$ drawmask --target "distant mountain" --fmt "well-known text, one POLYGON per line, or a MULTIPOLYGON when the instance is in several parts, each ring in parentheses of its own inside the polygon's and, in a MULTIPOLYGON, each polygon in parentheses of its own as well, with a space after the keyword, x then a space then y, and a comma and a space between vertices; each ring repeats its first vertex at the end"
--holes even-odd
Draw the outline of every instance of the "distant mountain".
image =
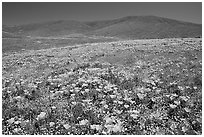
POLYGON ((76 21, 54 21, 52 22, 47 22, 31 24, 17 26, 9 27, 8 26, 4 29, 6 30, 19 35, 28 36, 41 36, 45 37, 50 36, 55 36, 68 35, 76 33, 82 33, 87 32, 90 28, 90 26, 89 26, 84 23, 76 21))
POLYGON ((163 38, 186 37, 202 37, 202 24, 197 24, 179 21, 171 19, 153 16, 129 16, 117 19, 100 21, 83 22, 75 21, 58 21, 39 23, 24 25, 10 27, 6 26, 3 26, 3 30, 10 33, 17 35, 26 36, 66 36, 76 34, 89 35, 106 36, 122 38, 127 39, 135 39, 158 38, 163 38))
POLYGON ((202 35, 202 25, 179 21, 166 18, 164 18, 153 16, 128 16, 130 17, 126 17, 115 20, 110 21, 98 22, 92 22, 88 23, 95 27, 96 28, 98 28, 92 32, 91 33, 91 34, 98 35, 109 36, 113 36, 123 38, 137 39, 150 38, 162 38, 183 37, 197 37, 202 35))

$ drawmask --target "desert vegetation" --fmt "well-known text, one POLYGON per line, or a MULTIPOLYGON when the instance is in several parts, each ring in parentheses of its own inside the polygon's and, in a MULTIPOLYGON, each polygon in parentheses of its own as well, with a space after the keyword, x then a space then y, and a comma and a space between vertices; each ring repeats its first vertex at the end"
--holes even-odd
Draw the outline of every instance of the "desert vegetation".
POLYGON ((172 38, 168 39, 130 40, 113 42, 93 43, 88 43, 79 45, 57 48, 34 50, 26 50, 18 52, 8 53, 3 53, 2 62, 2 133, 5 135, 82 135, 86 134, 95 135, 195 135, 202 135, 202 40, 199 38, 172 38))

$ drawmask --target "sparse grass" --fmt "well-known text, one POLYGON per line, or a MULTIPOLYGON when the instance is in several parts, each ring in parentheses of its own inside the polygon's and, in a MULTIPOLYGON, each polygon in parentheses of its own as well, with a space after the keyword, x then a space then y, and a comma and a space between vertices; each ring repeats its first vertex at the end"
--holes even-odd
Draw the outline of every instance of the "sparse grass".
POLYGON ((95 38, 89 37, 83 38, 79 37, 75 38, 66 38, 68 39, 57 38, 57 37, 53 39, 48 37, 43 38, 43 36, 41 39, 36 37, 30 38, 23 37, 21 38, 3 38, 2 41, 2 51, 5 52, 18 52, 24 50, 38 50, 43 49, 56 48, 70 46, 81 44, 92 43, 105 42, 118 41, 118 39, 109 37, 111 38, 106 37, 102 38, 102 37, 95 38))

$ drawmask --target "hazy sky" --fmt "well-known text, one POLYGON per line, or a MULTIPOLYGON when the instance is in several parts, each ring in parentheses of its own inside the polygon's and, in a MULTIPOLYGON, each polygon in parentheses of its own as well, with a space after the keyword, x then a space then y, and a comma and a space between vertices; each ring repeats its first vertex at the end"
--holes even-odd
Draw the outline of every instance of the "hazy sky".
POLYGON ((161 3, 157 2, 152 3, 150 2, 141 3, 137 2, 129 3, 131 2, 120 2, 114 3, 116 2, 109 3, 105 2, 101 3, 97 2, 95 3, 87 2, 69 3, 71 2, 63 3, 58 2, 50 3, 39 3, 41 2, 35 3, 29 2, 25 3, 19 2, 18 3, 12 2, 3 2, 2 7, 2 18, 3 24, 10 25, 15 25, 31 23, 36 22, 40 22, 56 20, 71 20, 86 21, 112 19, 118 18, 126 16, 148 15, 152 15, 170 18, 190 22, 202 24, 202 2, 179 2, 181 3, 175 2, 169 3, 165 2, 161 3))

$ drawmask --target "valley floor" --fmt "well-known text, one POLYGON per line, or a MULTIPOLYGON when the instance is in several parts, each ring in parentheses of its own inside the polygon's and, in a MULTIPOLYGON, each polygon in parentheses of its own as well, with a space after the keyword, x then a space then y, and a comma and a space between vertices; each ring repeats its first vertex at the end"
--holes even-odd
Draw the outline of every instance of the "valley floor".
POLYGON ((202 134, 202 38, 176 38, 174 39, 160 39, 138 40, 85 44, 60 48, 47 49, 41 50, 29 50, 18 53, 4 53, 2 59, 2 133, 6 135, 11 134, 23 135, 28 134, 43 135, 47 134, 52 135, 89 134, 108 135, 112 134, 129 135, 193 135, 202 134))

